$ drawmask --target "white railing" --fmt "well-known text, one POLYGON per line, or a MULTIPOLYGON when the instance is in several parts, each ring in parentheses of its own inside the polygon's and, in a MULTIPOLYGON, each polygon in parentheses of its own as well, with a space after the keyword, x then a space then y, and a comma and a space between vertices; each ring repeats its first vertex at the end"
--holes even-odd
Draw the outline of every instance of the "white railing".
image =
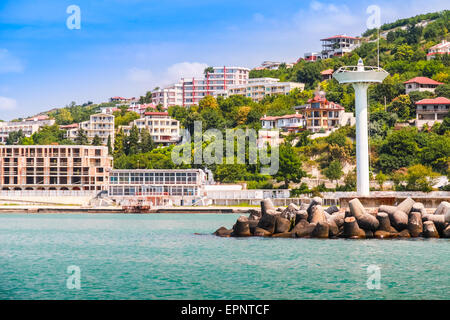
POLYGON ((76 197, 81 196, 91 197, 97 195, 100 191, 73 190, 72 190, 0 190, 0 197, 49 197, 72 196, 76 197))

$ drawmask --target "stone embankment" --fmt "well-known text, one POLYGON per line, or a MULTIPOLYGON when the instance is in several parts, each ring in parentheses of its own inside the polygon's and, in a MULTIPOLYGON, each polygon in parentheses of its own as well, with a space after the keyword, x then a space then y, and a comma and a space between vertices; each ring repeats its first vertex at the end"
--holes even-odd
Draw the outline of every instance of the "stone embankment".
POLYGON ((221 237, 247 237, 254 236, 280 238, 341 238, 356 239, 377 238, 381 239, 392 238, 411 238, 415 237, 434 238, 450 238, 450 202, 443 201, 434 211, 427 210, 422 203, 416 202, 409 197, 396 206, 381 205, 378 209, 367 211, 357 198, 350 201, 348 211, 332 206, 325 209, 322 205, 322 198, 316 197, 308 204, 303 204, 299 207, 292 203, 285 209, 275 208, 271 200, 267 199, 261 201, 261 210, 252 209, 248 217, 243 215, 238 218, 232 229, 221 227, 213 233, 221 237))

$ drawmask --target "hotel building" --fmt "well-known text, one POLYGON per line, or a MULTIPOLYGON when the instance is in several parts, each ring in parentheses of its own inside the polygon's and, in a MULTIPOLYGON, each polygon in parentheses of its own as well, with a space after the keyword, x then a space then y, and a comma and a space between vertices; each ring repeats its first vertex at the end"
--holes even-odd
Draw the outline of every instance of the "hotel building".
POLYGON ((74 140, 77 138, 78 134, 80 128, 84 130, 91 143, 95 136, 98 136, 101 140, 102 145, 107 145, 108 137, 111 136, 111 147, 114 143, 114 115, 107 114, 103 113, 99 113, 90 116, 90 121, 81 122, 76 128, 72 128, 68 129, 66 135, 68 139, 74 140))
POLYGON ((306 122, 306 129, 312 131, 312 132, 329 131, 340 126, 351 125, 355 124, 355 119, 352 113, 346 113, 345 108, 333 102, 327 100, 324 96, 317 95, 312 99, 308 100, 308 104, 296 107, 299 113, 303 115, 306 122))
POLYGON ((405 82, 404 81, 405 86, 405 90, 406 94, 408 94, 413 91, 421 91, 419 92, 428 91, 434 93, 436 88, 440 85, 444 84, 436 81, 426 77, 416 77, 414 78, 409 80, 405 82))
POLYGON ((247 84, 235 85, 230 86, 227 90, 223 91, 217 92, 217 95, 227 97, 233 95, 240 95, 251 98, 254 101, 258 102, 262 100, 265 96, 280 95, 287 95, 293 89, 297 88, 301 91, 304 91, 305 83, 287 82, 279 82, 279 79, 273 78, 253 78, 249 79, 247 84))
POLYGON ((143 118, 137 119, 132 122, 127 126, 120 126, 124 134, 129 135, 132 127, 134 124, 140 131, 144 130, 148 130, 154 142, 159 144, 168 145, 177 143, 180 139, 180 125, 179 121, 174 119, 169 116, 168 112, 146 112, 143 118))
POLYGON ((178 205, 193 205, 197 201, 204 197, 204 186, 207 182, 207 176, 203 170, 197 169, 177 169, 173 170, 155 169, 131 170, 126 169, 122 170, 112 170, 110 174, 108 196, 121 200, 128 199, 133 200, 137 198, 141 198, 151 202, 154 205, 167 205, 171 204, 178 205))
POLYGON ((250 69, 241 67, 214 67, 213 72, 209 72, 202 78, 181 79, 179 83, 173 85, 165 88, 156 90, 152 92, 152 100, 153 104, 157 105, 161 104, 165 108, 176 105, 185 106, 197 105, 199 101, 208 95, 215 96, 218 91, 226 90, 229 86, 241 84, 246 84, 249 76, 250 69))
POLYGON ((416 127, 421 128, 426 124, 430 127, 437 122, 441 123, 446 115, 450 112, 450 99, 443 97, 439 97, 434 99, 423 99, 415 103, 417 104, 416 113, 416 127))
POLYGON ((66 145, 62 146, 56 145, 17 145, 0 146, 0 184, 3 190, 107 190, 109 172, 112 167, 112 157, 108 156, 108 152, 107 147, 66 145))
POLYGON ((54 124, 56 120, 50 119, 47 115, 43 115, 30 118, 23 121, 14 121, 0 122, 0 143, 5 144, 6 140, 11 132, 17 132, 21 130, 26 137, 30 137, 34 133, 38 131, 41 127, 46 126, 50 126, 54 124))
POLYGON ((306 121, 303 115, 299 113, 281 116, 265 116, 260 119, 261 123, 262 129, 270 130, 275 129, 279 129, 286 132, 299 132, 305 130, 306 126, 306 121))

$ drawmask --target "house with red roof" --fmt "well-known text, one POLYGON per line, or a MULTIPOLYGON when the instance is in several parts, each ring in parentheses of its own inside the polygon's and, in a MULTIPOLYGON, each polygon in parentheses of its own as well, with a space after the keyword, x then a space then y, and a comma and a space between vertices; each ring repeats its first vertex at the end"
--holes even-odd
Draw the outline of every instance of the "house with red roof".
POLYGON ((322 81, 329 80, 333 79, 332 78, 332 75, 334 71, 333 69, 327 69, 322 71, 321 70, 322 81))
POLYGON ((279 129, 285 132, 299 132, 305 130, 306 126, 306 123, 303 115, 297 113, 296 114, 292 114, 281 116, 265 116, 260 119, 261 121, 262 128, 268 130, 275 129, 279 129))
POLYGON ((450 99, 443 97, 440 97, 432 99, 423 99, 416 102, 416 127, 421 128, 426 124, 429 126, 431 126, 437 122, 441 123, 446 115, 450 112, 450 99))
POLYGON ((404 81, 406 94, 408 94, 413 91, 428 91, 434 93, 436 88, 440 85, 444 84, 442 83, 426 77, 416 77, 414 78, 409 80, 405 82, 404 81))
POLYGON ((304 105, 295 107, 304 117, 306 121, 306 129, 313 132, 330 131, 341 126, 352 125, 355 123, 355 118, 351 112, 346 112, 344 107, 336 103, 327 100, 324 93, 317 93, 314 98, 308 100, 308 103, 304 105))
POLYGON ((443 40, 442 42, 436 45, 429 48, 427 56, 427 60, 431 60, 432 59, 437 55, 439 55, 450 54, 450 42, 443 40))

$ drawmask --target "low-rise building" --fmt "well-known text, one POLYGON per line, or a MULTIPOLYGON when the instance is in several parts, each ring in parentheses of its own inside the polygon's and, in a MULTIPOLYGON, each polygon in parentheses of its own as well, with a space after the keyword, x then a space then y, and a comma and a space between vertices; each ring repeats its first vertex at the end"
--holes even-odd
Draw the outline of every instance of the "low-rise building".
POLYGON ((108 148, 100 146, 54 145, 10 145, 6 146, 0 146, 0 183, 2 190, 107 190, 109 172, 112 167, 113 158, 108 155, 108 148))
POLYGON ((11 132, 15 132, 22 131, 26 137, 30 137, 34 133, 38 131, 41 127, 46 126, 50 126, 54 124, 55 120, 50 118, 46 115, 41 115, 29 118, 23 121, 12 121, 0 122, 0 143, 5 143, 8 137, 11 132))
POLYGON ((109 179, 109 196, 121 200, 141 198, 146 200, 157 206, 162 205, 193 205, 204 197, 204 187, 207 182, 207 176, 203 170, 197 169, 176 169, 172 170, 158 169, 127 170, 112 170, 109 179))
POLYGON ((427 60, 433 59, 436 55, 439 55, 450 54, 450 42, 443 40, 442 42, 436 45, 431 47, 428 51, 427 58, 427 60))
POLYGON ((312 99, 308 100, 308 104, 295 107, 301 115, 303 115, 306 122, 306 129, 313 132, 328 131, 342 126, 355 124, 355 119, 352 113, 346 113, 345 108, 336 103, 327 100, 324 95, 317 95, 312 99))
POLYGON ((97 135, 101 140, 101 144, 106 146, 108 142, 108 136, 111 140, 111 146, 114 145, 114 115, 103 113, 99 113, 90 116, 90 120, 83 122, 79 123, 77 127, 67 129, 66 137, 72 140, 75 140, 79 134, 80 127, 84 131, 90 143, 97 135))
POLYGON ((450 99, 443 97, 439 97, 434 99, 423 99, 416 102, 417 107, 416 110, 416 127, 421 128, 426 124, 430 127, 437 122, 441 123, 446 115, 450 112, 450 99))
POLYGON ((347 53, 351 52, 360 46, 361 42, 361 39, 345 35, 337 35, 327 38, 321 39, 322 43, 322 47, 321 58, 324 59, 331 58, 335 56, 342 56, 347 53))
POLYGON ((421 91, 419 92, 428 91, 434 93, 436 88, 440 85, 444 84, 442 83, 426 77, 416 77, 414 78, 409 80, 405 82, 404 81, 405 86, 405 90, 406 94, 408 94, 413 91, 421 91))
POLYGON ((254 79, 249 79, 247 84, 235 85, 231 86, 225 91, 216 92, 218 96, 223 96, 240 95, 251 98, 252 100, 257 102, 262 100, 265 96, 280 95, 285 95, 289 94, 291 90, 297 88, 301 91, 304 91, 305 83, 289 82, 279 82, 279 79, 273 78, 252 78, 254 79))
POLYGON ((148 130, 154 142, 160 144, 164 145, 168 145, 177 143, 180 139, 180 124, 178 120, 174 119, 169 116, 168 112, 146 112, 142 118, 137 119, 132 122, 127 126, 121 126, 120 128, 124 134, 129 135, 132 127, 135 125, 140 131, 144 130, 148 130))
POLYGON ((334 70, 332 69, 328 69, 321 71, 321 73, 322 81, 329 80, 333 79, 332 78, 332 77, 334 70))
POLYGON ((262 128, 268 130, 275 129, 279 129, 280 131, 292 133, 290 132, 299 132, 305 130, 306 126, 306 121, 303 115, 297 113, 293 114, 281 116, 265 116, 260 119, 262 128))
POLYGON ((281 65, 286 65, 284 66, 288 69, 293 67, 294 65, 294 63, 277 62, 273 61, 264 61, 261 65, 261 69, 268 70, 277 70, 279 69, 281 65))
MULTIPOLYGON (((306 52, 308 53, 304 53, 304 57, 303 60, 310 62, 313 62, 321 59, 321 54, 316 52, 306 52)), ((300 57, 299 61, 301 59, 300 57)))

